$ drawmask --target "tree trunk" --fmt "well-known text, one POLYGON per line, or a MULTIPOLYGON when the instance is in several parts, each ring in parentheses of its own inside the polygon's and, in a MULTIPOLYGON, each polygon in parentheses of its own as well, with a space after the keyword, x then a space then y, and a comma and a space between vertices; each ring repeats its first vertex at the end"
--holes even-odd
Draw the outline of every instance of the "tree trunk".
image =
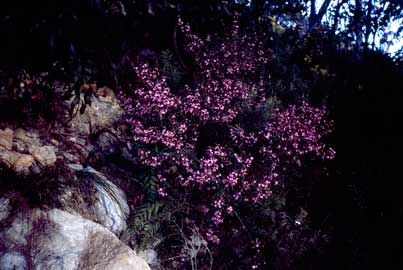
POLYGON ((333 22, 330 33, 330 39, 333 40, 334 40, 338 26, 340 17, 340 13, 341 7, 349 0, 340 0, 337 5, 335 11, 334 17, 333 18, 333 22))
POLYGON ((316 0, 311 0, 310 3, 310 10, 309 21, 310 25, 312 24, 315 19, 316 15, 316 0))
MULTIPOLYGON (((324 0, 317 14, 315 14, 315 15, 309 23, 309 28, 308 32, 311 32, 321 21, 323 17, 326 13, 329 7, 332 0, 324 0)), ((313 1, 315 0, 311 0, 313 1)))
POLYGON ((354 26, 356 46, 356 50, 358 51, 362 51, 362 44, 363 30, 363 26, 362 21, 363 23, 363 17, 362 0, 355 0, 355 5, 354 22, 354 26))
POLYGON ((365 38, 364 49, 366 49, 366 51, 369 47, 369 37, 371 33, 372 17, 371 17, 373 9, 373 5, 372 0, 368 0, 368 5, 366 17, 365 28, 365 38))

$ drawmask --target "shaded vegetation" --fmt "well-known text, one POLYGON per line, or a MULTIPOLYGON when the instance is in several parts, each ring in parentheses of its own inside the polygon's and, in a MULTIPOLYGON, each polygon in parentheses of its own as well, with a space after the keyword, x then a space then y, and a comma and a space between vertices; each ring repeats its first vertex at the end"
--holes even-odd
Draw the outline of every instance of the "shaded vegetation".
MULTIPOLYGON (((0 53, 0 129, 10 125, 53 125, 60 120, 54 118, 60 93, 55 89, 63 89, 62 98, 77 100, 84 92, 85 99, 79 112, 69 109, 70 117, 87 109, 98 88, 107 84, 117 93, 134 89, 140 85, 133 68, 144 62, 158 68, 173 93, 180 97, 188 94, 185 84, 194 91, 203 79, 204 70, 200 70, 185 45, 186 36, 177 28, 178 15, 202 38, 214 33, 221 37, 231 29, 234 18, 238 18, 240 34, 264 33, 263 45, 268 61, 253 75, 242 79, 256 82, 259 75, 265 79, 263 91, 268 97, 268 103, 256 110, 246 102, 239 105, 241 113, 234 119, 246 132, 262 129, 273 110, 306 101, 316 106, 326 103, 335 131, 322 139, 326 144, 334 146, 337 154, 334 161, 304 160, 302 168, 289 168, 281 186, 273 188, 273 196, 255 205, 240 205, 234 214, 225 219, 220 232, 223 240, 219 246, 207 245, 205 231, 196 229, 205 219, 191 202, 204 204, 209 197, 192 190, 166 197, 161 197, 157 171, 141 164, 139 156, 127 157, 120 150, 103 160, 103 165, 112 164, 130 172, 133 181, 128 185, 142 191, 130 200, 134 211, 130 228, 123 239, 134 248, 156 248, 160 254, 161 265, 169 269, 209 269, 212 251, 214 269, 247 269, 258 258, 261 269, 365 269, 374 266, 391 269, 401 264, 398 252, 402 209, 401 193, 398 187, 402 134, 399 127, 402 114, 403 76, 402 48, 393 57, 385 51, 390 42, 388 30, 392 21, 403 20, 402 1, 325 1, 313 10, 313 1, 183 1, 179 0, 165 1, 94 0, 87 1, 7 1, 1 4, 0 31, 3 45, 0 53), (189 259, 189 245, 192 236, 199 241, 200 254, 189 259), (256 258, 256 237, 271 244, 264 247, 256 258), (176 260, 174 256, 182 256, 186 261, 176 260)), ((52 204, 48 194, 62 191, 63 185, 57 177, 61 172, 52 172, 35 180, 16 179, 12 172, 0 168, 2 190, 18 190, 27 196, 33 205, 52 204)), ((230 128, 221 122, 205 121, 195 131, 198 135, 195 154, 199 159, 211 145, 230 144, 230 128)), ((166 150, 156 143, 151 149, 159 154, 166 150)), ((180 168, 171 165, 168 173, 173 176, 180 168)), ((398 41, 402 31, 401 25, 392 41, 398 41)), ((249 92, 260 95, 252 86, 249 92)), ((136 150, 144 146, 133 144, 136 150)))

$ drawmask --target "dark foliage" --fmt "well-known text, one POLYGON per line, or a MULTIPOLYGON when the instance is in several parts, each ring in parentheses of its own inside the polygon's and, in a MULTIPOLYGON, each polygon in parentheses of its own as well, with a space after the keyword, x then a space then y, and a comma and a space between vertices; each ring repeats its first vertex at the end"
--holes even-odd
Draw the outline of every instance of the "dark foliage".
MULTIPOLYGON (((169 85, 180 94, 184 83, 191 84, 197 82, 197 73, 181 45, 183 40, 176 27, 177 16, 181 15, 201 36, 211 33, 223 34, 227 31, 235 14, 239 17, 241 31, 266 33, 269 38, 266 42, 271 51, 269 62, 260 72, 271 77, 266 88, 275 103, 279 101, 286 106, 307 98, 314 104, 320 104, 325 100, 335 121, 335 132, 326 139, 329 144, 335 145, 337 155, 335 162, 311 163, 288 180, 278 196, 253 209, 248 208, 240 209, 239 216, 226 221, 225 226, 234 230, 226 234, 219 249, 212 250, 215 258, 221 258, 215 269, 241 269, 251 263, 252 248, 243 244, 257 236, 269 239, 274 244, 266 249, 262 255, 269 263, 268 269, 367 269, 371 266, 393 270, 401 263, 398 255, 402 207, 402 195, 398 186, 402 149, 402 133, 401 128, 403 84, 403 50, 398 51, 394 59, 367 38, 372 34, 386 35, 388 22, 403 17, 401 1, 339 1, 337 5, 317 7, 317 13, 308 16, 311 1, 231 1, 211 0, 197 1, 175 0, 170 1, 92 0, 33 1, 15 0, 0 3, 0 34, 2 45, 0 51, 0 129, 8 125, 25 125, 54 124, 58 97, 54 90, 55 83, 66 85, 63 99, 77 98, 83 91, 108 84, 117 91, 131 87, 136 83, 132 71, 133 61, 148 59, 162 64, 162 74, 168 77, 169 85), (305 227, 298 227, 289 217, 306 219, 305 227), (340 30, 339 23, 344 17, 348 26, 340 30), (328 15, 321 25, 322 7, 328 15), (298 234, 294 243, 290 237, 298 234), (370 8, 372 2, 380 5, 370 8)), ((168 202, 159 199, 154 173, 139 167, 133 169, 133 164, 118 151, 112 155, 102 159, 102 165, 109 164, 131 172, 137 179, 127 184, 138 189, 128 201, 138 210, 131 218, 132 229, 125 240, 134 247, 158 246, 162 258, 167 258, 181 251, 171 246, 183 244, 182 237, 169 235, 178 231, 172 220, 189 236, 193 223, 185 218, 193 209, 183 202, 168 202), (154 237, 168 236, 166 242, 155 244, 154 237)), ((31 206, 49 205, 57 207, 50 195, 60 194, 66 184, 66 172, 56 170, 30 179, 18 176, 8 169, 0 167, 0 195, 18 190, 31 206)), ((226 141, 230 132, 217 124, 207 124, 200 129, 197 150, 200 154, 217 141, 226 141)), ((238 120, 246 130, 255 129, 264 122, 263 112, 248 111, 246 107, 238 120)), ((93 92, 87 90, 81 111, 90 106, 93 92)), ((184 269, 190 265, 166 262, 173 269, 184 269)), ((398 35, 403 31, 399 26, 398 35)), ((202 201, 199 195, 195 200, 202 201)))

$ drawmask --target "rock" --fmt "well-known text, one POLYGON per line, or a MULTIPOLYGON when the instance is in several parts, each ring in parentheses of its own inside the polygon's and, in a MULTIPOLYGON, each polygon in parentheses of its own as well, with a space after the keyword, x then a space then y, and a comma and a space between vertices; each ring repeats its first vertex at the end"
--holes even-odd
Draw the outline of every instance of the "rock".
POLYGON ((37 133, 33 131, 26 131, 22 129, 17 129, 14 133, 10 129, 6 129, 8 135, 7 140, 0 135, 0 141, 3 147, 0 147, 0 162, 4 164, 8 167, 21 174, 36 173, 42 172, 40 166, 45 167, 53 165, 57 161, 56 151, 56 147, 42 144, 37 133), (11 151, 12 149, 16 151, 11 151))
MULTIPOLYGON (((102 226, 89 220, 83 218, 58 209, 53 209, 46 212, 42 210, 35 209, 31 209, 29 213, 18 220, 18 222, 14 221, 8 231, 14 231, 16 235, 20 231, 13 228, 17 223, 30 224, 28 233, 24 233, 19 236, 7 234, 6 238, 2 240, 6 243, 12 242, 19 237, 23 237, 26 241, 12 245, 7 245, 5 252, 2 256, 0 262, 10 265, 14 264, 15 269, 26 269, 26 260, 33 262, 32 270, 71 270, 92 269, 107 270, 111 269, 116 270, 151 270, 146 262, 135 254, 136 253, 123 243, 112 233, 102 226), (29 252, 29 258, 25 258, 13 251, 23 249, 29 252)), ((2 267, 1 269, 10 269, 2 267)))
POLYGON ((143 259, 150 265, 156 265, 159 263, 158 259, 158 255, 156 251, 153 249, 145 249, 147 250, 143 250, 137 253, 137 255, 143 259))
POLYGON ((20 172, 25 171, 30 167, 31 167, 34 161, 33 157, 29 155, 23 154, 18 154, 17 152, 17 157, 15 162, 14 165, 17 172, 20 172))
POLYGON ((13 130, 7 128, 3 130, 0 129, 0 147, 2 147, 8 150, 11 150, 13 145, 13 140, 14 134, 13 130))
MULTIPOLYGON (((118 102, 117 99, 110 96, 106 97, 98 96, 100 97, 94 97, 92 101, 91 106, 88 106, 83 114, 78 113, 71 121, 71 127, 79 133, 85 135, 89 135, 94 131, 109 127, 122 115, 123 111, 118 102)), ((72 99, 70 102, 74 101, 72 99)))
POLYGON ((80 160, 80 158, 75 155, 72 154, 65 151, 62 151, 61 156, 62 159, 66 161, 66 163, 71 163, 69 164, 78 163, 80 160))
POLYGON ((5 230, 5 236, 10 246, 13 245, 11 246, 27 245, 27 237, 29 232, 32 225, 32 221, 30 217, 31 216, 27 216, 21 214, 23 213, 18 213, 7 230, 5 230))
POLYGON ((42 145, 38 134, 32 131, 26 131, 22 129, 16 129, 14 135, 14 145, 16 149, 16 151, 21 152, 28 152, 30 148, 38 146, 38 147, 42 145))
POLYGON ((44 146, 40 140, 38 134, 32 131, 26 131, 21 129, 17 129, 15 133, 15 139, 14 146, 18 152, 29 152, 40 165, 45 166, 49 166, 55 163, 57 158, 55 152, 55 146, 44 146))
POLYGON ((60 147, 63 149, 60 153, 62 159, 66 160, 67 163, 80 163, 84 161, 92 150, 94 146, 85 139, 81 137, 83 136, 81 135, 78 136, 70 136, 63 138, 65 139, 64 143, 64 147, 60 147))
MULTIPOLYGON (((104 153, 115 153, 118 149, 118 142, 110 130, 116 121, 119 119, 123 112, 118 100, 111 89, 106 88, 101 90, 99 97, 93 97, 91 106, 87 106, 83 114, 79 113, 75 115, 71 121, 59 122, 65 124, 56 125, 54 130, 33 129, 25 130, 20 128, 15 130, 8 128, 0 131, 0 162, 5 164, 10 168, 17 172, 26 174, 30 173, 35 174, 43 172, 45 167, 46 168, 55 164, 57 160, 64 161, 59 164, 67 164, 71 163, 80 164, 86 162, 89 155, 95 149, 104 153), (108 132, 102 132, 95 144, 89 141, 89 135, 93 135, 100 130, 105 130, 108 132)), ((60 111, 54 111, 58 120, 61 113, 65 115, 73 100, 65 101, 61 99, 59 106, 60 111)))
MULTIPOLYGON (((6 149, 0 147, 0 161, 18 173, 38 173, 42 170, 38 165, 45 167, 55 164, 57 158, 55 152, 55 147, 51 146, 43 146, 42 142, 41 142, 37 133, 33 131, 26 131, 22 129, 17 129, 13 134, 11 130, 7 132, 9 138, 7 143, 8 145, 6 149), (36 159, 37 163, 33 163, 36 159), (11 146, 9 145, 11 141, 11 146), (11 151, 12 149, 16 151, 11 151)), ((3 142, 6 141, 3 135, 3 142)))
POLYGON ((94 144, 99 151, 106 154, 112 154, 117 153, 117 152, 119 148, 119 143, 120 143, 117 136, 110 132, 104 132, 99 135, 99 136, 94 144))
POLYGON ((83 170, 83 172, 91 174, 98 179, 94 181, 97 191, 96 196, 96 200, 94 206, 95 213, 100 223, 114 233, 118 234, 123 231, 127 228, 126 220, 130 212, 130 210, 126 198, 125 193, 114 184, 105 177, 104 175, 90 167, 88 167, 83 170))
MULTIPOLYGON (((146 262, 116 237, 128 227, 126 221, 130 211, 124 192, 103 174, 90 167, 84 168, 82 163, 88 164, 89 154, 97 151, 108 154, 118 152, 120 143, 113 134, 119 136, 112 127, 123 112, 115 96, 106 91, 104 96, 94 97, 91 106, 88 106, 83 114, 77 114, 71 122, 67 122, 51 131, 38 128, 27 130, 20 129, 12 130, 8 128, 0 131, 0 162, 18 174, 25 174, 24 180, 31 180, 26 175, 47 172, 45 168, 54 165, 59 159, 63 174, 60 178, 51 178, 63 185, 63 192, 56 193, 54 200, 60 209, 42 210, 49 209, 50 205, 41 205, 41 209, 31 209, 32 200, 23 197, 28 196, 25 191, 21 193, 14 189, 20 196, 0 198, 0 269, 67 270, 95 269, 102 270, 151 270, 146 262), (92 141, 93 134, 101 130, 108 130, 99 136, 96 142, 92 141), (84 173, 84 178, 80 180, 80 173, 84 173), (89 182, 83 181, 88 178, 89 182)), ((61 101, 62 106, 69 107, 67 102, 61 101)), ((60 113, 68 112, 63 108, 60 113)), ((51 169, 52 173, 59 171, 51 169)))
POLYGON ((101 97, 107 99, 111 101, 116 99, 116 95, 114 94, 113 90, 107 87, 101 87, 97 89, 97 95, 101 97))
POLYGON ((43 166, 50 166, 52 165, 56 162, 57 158, 54 149, 54 147, 50 146, 44 146, 40 147, 34 146, 29 149, 30 154, 34 157, 36 161, 37 161, 43 166))
POLYGON ((66 164, 68 165, 66 166, 74 171, 80 171, 84 169, 82 165, 80 164, 69 163, 70 164, 66 164))
POLYGON ((109 180, 105 175, 89 166, 85 168, 80 164, 70 163, 65 166, 78 177, 77 182, 81 186, 74 188, 65 188, 64 192, 57 198, 57 200, 62 209, 71 213, 77 213, 86 218, 99 223, 117 235, 126 230, 127 226, 126 220, 130 213, 130 210, 125 193, 117 186, 109 180))
POLYGON ((113 260, 111 260, 104 264, 95 265, 90 269, 97 270, 107 270, 111 269, 116 270, 147 270, 145 269, 151 270, 150 268, 145 261, 141 258, 136 256, 134 252, 130 251, 130 252, 118 254, 113 260))
POLYGON ((10 253, 5 253, 0 256, 0 269, 5 270, 24 270, 28 269, 26 260, 24 256, 19 253, 15 252, 8 252, 10 253))
POLYGON ((1 222, 9 216, 11 210, 10 203, 10 199, 6 198, 0 198, 0 222, 1 222))
POLYGON ((4 164, 8 167, 15 170, 18 173, 25 173, 29 172, 29 168, 33 165, 34 159, 33 157, 29 155, 7 150, 4 150, 0 149, 0 163, 4 164))
POLYGON ((96 217, 91 208, 88 207, 88 202, 81 196, 79 189, 74 187, 66 187, 61 194, 57 197, 57 202, 62 210, 74 215, 77 215, 90 220, 96 222, 96 217))
POLYGON ((50 142, 56 147, 60 146, 60 144, 57 140, 53 139, 51 139, 50 142))

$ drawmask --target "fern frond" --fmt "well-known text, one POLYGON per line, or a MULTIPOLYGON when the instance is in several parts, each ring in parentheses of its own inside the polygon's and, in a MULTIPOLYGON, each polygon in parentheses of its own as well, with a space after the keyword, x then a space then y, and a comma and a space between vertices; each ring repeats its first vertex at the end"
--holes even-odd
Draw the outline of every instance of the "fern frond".
POLYGON ((154 202, 156 201, 158 197, 157 186, 157 179, 153 176, 149 176, 151 177, 147 177, 143 178, 142 184, 142 188, 145 195, 145 200, 148 202, 154 202))

